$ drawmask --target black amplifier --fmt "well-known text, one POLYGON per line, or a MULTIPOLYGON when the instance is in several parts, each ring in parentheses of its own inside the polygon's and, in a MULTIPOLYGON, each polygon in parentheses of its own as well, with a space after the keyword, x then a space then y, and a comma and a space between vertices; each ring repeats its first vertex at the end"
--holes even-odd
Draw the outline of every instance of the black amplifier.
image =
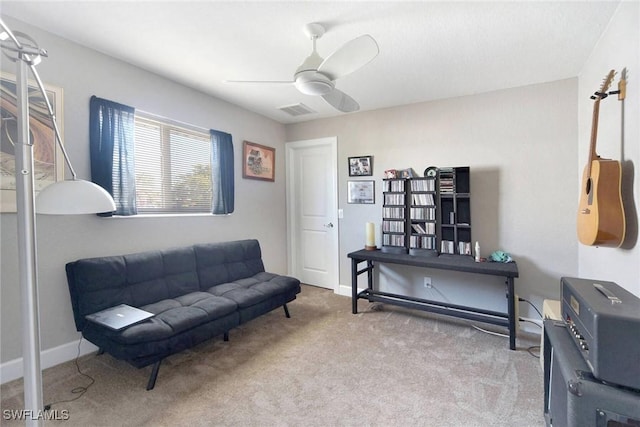
POLYGON ((634 391, 628 388, 608 384, 594 378, 587 364, 574 344, 566 324, 558 321, 544 320, 544 414, 547 427, 640 427, 640 391, 634 391))
POLYGON ((640 299, 613 282, 563 277, 561 281, 562 287, 561 293, 562 297, 561 309, 562 317, 568 325, 572 338, 592 372, 593 376, 599 380, 640 390, 640 299))

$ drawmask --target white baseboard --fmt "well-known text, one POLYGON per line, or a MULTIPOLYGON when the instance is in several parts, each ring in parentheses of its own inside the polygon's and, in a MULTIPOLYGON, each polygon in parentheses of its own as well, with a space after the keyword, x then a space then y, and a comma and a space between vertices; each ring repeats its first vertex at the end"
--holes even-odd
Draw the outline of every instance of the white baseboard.
MULTIPOLYGON (((80 356, 99 350, 98 347, 83 339, 82 342, 76 341, 65 344, 60 346, 45 350, 41 352, 41 369, 45 369, 75 359, 78 355, 78 345, 80 345, 80 356)), ((23 377, 23 358, 19 358, 0 364, 0 385, 23 377)))
MULTIPOLYGON (((352 289, 350 285, 345 285, 339 284, 337 290, 335 290, 335 293, 339 295, 351 297, 352 295, 352 289)), ((359 288, 358 292, 362 291, 359 288)))

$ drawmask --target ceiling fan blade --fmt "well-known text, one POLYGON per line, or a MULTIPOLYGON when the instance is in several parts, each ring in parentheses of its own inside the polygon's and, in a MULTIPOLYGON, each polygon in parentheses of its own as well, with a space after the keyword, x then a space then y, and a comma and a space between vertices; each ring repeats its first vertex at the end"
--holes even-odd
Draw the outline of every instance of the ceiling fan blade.
POLYGON ((283 85, 288 85, 296 83, 293 81, 257 81, 235 80, 225 80, 222 82, 226 83, 235 84, 263 84, 278 85, 282 84, 283 85))
POLYGON ((334 89, 330 92, 322 96, 328 103, 338 110, 346 113, 351 112, 358 111, 360 107, 358 103, 352 98, 338 89, 334 89))
POLYGON ((369 35, 363 35, 348 42, 325 59, 319 66, 317 71, 324 74, 333 80, 349 74, 365 65, 375 58, 379 54, 379 49, 375 40, 369 35))

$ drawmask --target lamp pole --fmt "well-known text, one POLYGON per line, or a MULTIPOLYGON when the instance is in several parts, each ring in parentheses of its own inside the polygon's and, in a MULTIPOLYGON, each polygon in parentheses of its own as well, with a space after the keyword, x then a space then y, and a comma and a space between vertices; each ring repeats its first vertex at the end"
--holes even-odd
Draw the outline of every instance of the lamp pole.
POLYGON ((42 382, 40 359, 40 330, 39 317, 36 242, 34 181, 33 170, 33 144, 29 135, 29 115, 27 73, 27 64, 20 53, 17 69, 17 80, 16 85, 18 116, 18 136, 19 146, 15 150, 15 161, 18 239, 20 284, 22 295, 22 325, 24 380, 24 391, 27 425, 40 425, 41 413, 44 407, 43 403, 42 382))
MULTIPOLYGON (((24 416, 27 426, 40 426, 44 410, 42 386, 42 377, 40 359, 40 333, 37 280, 35 209, 33 146, 29 131, 29 104, 27 76, 28 72, 27 66, 33 64, 32 55, 22 50, 22 46, 11 32, 6 31, 16 45, 17 58, 16 87, 17 127, 17 143, 15 147, 15 162, 18 244, 19 279, 22 299, 22 350, 25 411, 24 416)), ((3 30, 9 30, 1 20, 3 30)))

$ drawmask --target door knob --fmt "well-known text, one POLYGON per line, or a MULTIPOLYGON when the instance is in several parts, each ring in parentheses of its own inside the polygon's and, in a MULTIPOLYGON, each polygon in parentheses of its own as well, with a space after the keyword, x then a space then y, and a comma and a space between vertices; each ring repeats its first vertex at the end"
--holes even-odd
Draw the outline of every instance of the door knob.
POLYGON ((333 228, 334 226, 332 222, 329 223, 324 225, 326 228, 333 228))

